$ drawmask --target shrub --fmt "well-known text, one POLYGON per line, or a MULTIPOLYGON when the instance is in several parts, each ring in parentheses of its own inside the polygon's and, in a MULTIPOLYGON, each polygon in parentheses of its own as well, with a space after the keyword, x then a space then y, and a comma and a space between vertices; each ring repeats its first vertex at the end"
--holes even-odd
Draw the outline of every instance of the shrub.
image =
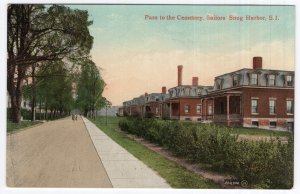
POLYGON ((239 135, 233 135, 231 129, 223 126, 212 124, 204 124, 187 122, 158 120, 153 118, 146 118, 126 117, 119 122, 119 126, 122 130, 136 135, 167 148, 174 154, 191 160, 196 163, 206 163, 211 165, 213 169, 225 172, 229 172, 241 181, 243 180, 247 181, 250 187, 261 188, 279 188, 284 189, 293 187, 293 137, 289 139, 288 144, 283 144, 278 140, 274 140, 270 142, 264 141, 255 142, 249 141, 237 141, 239 135))

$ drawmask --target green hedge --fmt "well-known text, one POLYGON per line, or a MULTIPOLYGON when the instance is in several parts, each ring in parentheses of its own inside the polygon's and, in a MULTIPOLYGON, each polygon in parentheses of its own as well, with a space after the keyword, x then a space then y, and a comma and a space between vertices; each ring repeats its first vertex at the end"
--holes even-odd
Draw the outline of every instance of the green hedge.
POLYGON ((247 181, 248 187, 257 188, 276 188, 287 189, 293 187, 293 148, 294 146, 292 137, 289 138, 288 144, 282 144, 279 140, 269 142, 263 141, 237 141, 238 135, 232 135, 232 129, 217 125, 175 121, 166 121, 155 119, 146 119, 127 117, 120 120, 119 126, 122 130, 136 135, 158 144, 168 149, 177 156, 184 157, 196 163, 202 163, 210 164, 212 168, 220 172, 227 172, 233 175, 239 180, 247 181))
MULTIPOLYGON (((23 120, 30 120, 31 118, 31 111, 26 109, 21 109, 21 115, 23 118, 23 120)), ((10 121, 12 119, 11 115, 12 117, 12 110, 11 108, 7 108, 7 116, 10 121)))

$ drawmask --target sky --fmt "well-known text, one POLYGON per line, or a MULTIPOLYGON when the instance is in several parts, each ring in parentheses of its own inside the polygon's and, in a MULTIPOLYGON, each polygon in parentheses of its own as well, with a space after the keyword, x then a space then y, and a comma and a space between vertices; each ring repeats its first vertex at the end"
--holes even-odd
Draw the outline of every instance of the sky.
POLYGON ((177 65, 183 65, 183 85, 190 85, 193 77, 199 77, 199 85, 212 85, 216 76, 243 68, 252 68, 252 57, 257 56, 263 57, 263 69, 295 70, 295 6, 229 6, 187 5, 71 5, 70 8, 87 10, 93 23, 89 28, 94 40, 93 48, 91 52, 92 59, 101 69, 101 74, 106 84, 103 95, 114 105, 122 105, 123 102, 146 93, 154 93, 161 92, 161 87, 165 85, 168 89, 177 85, 177 65), (206 20, 202 21, 194 20, 160 20, 160 16, 169 16, 176 16, 206 16, 225 17, 227 20, 206 20), (253 16, 265 16, 267 20, 245 20, 246 15, 253 16), (244 21, 234 20, 228 20, 229 15, 244 17, 244 21), (157 16, 157 20, 144 19, 146 15, 151 16, 157 16), (268 20, 271 14, 274 19, 277 15, 277 20, 268 20))

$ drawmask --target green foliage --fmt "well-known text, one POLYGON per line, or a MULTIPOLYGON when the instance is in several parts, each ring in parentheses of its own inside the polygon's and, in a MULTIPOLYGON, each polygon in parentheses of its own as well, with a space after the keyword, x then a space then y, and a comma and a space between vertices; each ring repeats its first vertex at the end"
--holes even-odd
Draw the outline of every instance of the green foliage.
MULTIPOLYGON (((21 109, 21 114, 24 120, 30 120, 31 118, 31 111, 30 111, 26 109, 21 109)), ((11 108, 7 108, 7 118, 8 120, 12 120, 11 114, 12 110, 11 108)))
POLYGON ((196 163, 203 163, 210 164, 214 170, 221 172, 227 172, 233 174, 237 179, 247 181, 249 187, 262 188, 277 188, 285 189, 293 187, 293 139, 290 137, 288 144, 283 144, 278 140, 269 142, 265 141, 238 141, 238 135, 233 135, 232 129, 225 127, 211 124, 188 123, 177 121, 165 121, 154 119, 142 119, 130 117, 120 120, 119 125, 121 130, 129 132, 159 144, 167 148, 176 155, 187 158, 196 163))
POLYGON ((37 79, 36 94, 37 102, 42 102, 45 108, 50 109, 54 109, 66 112, 70 111, 73 106, 74 102, 72 95, 72 79, 70 73, 65 64, 61 61, 57 62, 51 62, 42 68, 41 67, 37 73, 37 79))
POLYGON ((77 86, 77 101, 76 101, 78 108, 80 108, 84 113, 86 116, 88 111, 93 111, 104 106, 106 101, 106 99, 102 97, 102 93, 104 89, 105 83, 101 77, 99 71, 96 66, 94 62, 90 60, 86 60, 82 62, 82 67, 80 75, 77 86))
MULTIPOLYGON (((22 95, 22 83, 28 76, 28 72, 32 66, 50 62, 58 62, 62 61, 67 62, 73 65, 79 60, 88 56, 93 44, 93 37, 90 35, 88 27, 93 23, 88 20, 88 12, 80 10, 73 10, 68 7, 61 5, 56 5, 46 6, 35 4, 10 4, 7 8, 7 52, 8 56, 7 61, 7 87, 9 94, 13 100, 11 101, 13 122, 19 123, 20 119, 20 103, 22 95)), ((56 107, 61 106, 57 100, 51 101, 46 102, 56 107)), ((69 106, 65 104, 63 106, 69 106)), ((68 96, 63 96, 67 98, 68 96)))

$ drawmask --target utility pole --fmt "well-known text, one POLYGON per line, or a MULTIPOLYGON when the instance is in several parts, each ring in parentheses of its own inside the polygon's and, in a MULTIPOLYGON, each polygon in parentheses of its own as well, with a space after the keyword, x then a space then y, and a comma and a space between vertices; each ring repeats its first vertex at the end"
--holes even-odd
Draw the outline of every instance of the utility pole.
POLYGON ((107 123, 108 119, 107 113, 108 107, 112 106, 111 105, 111 102, 110 102, 107 100, 105 100, 106 112, 106 126, 108 122, 107 123))

